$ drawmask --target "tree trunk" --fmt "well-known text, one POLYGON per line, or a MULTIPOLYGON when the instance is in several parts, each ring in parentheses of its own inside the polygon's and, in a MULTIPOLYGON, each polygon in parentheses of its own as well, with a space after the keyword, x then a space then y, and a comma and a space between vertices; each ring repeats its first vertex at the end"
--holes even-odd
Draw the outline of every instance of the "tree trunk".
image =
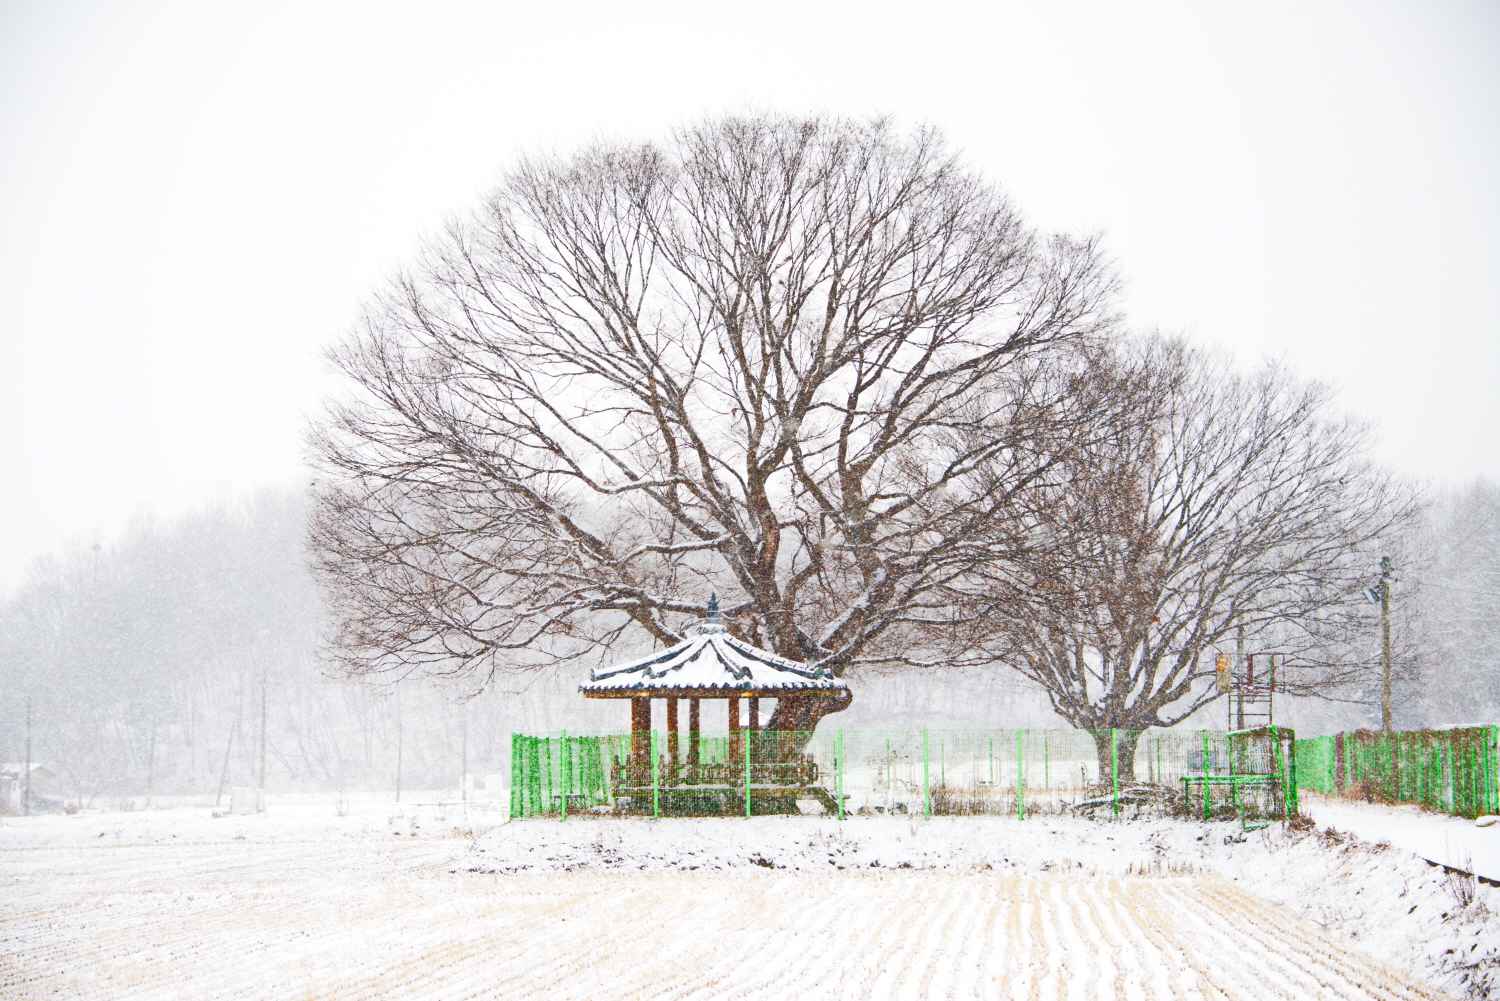
POLYGON ((1121 789, 1135 783, 1135 752, 1143 730, 1105 729, 1089 729, 1096 745, 1100 785, 1112 788, 1117 768, 1121 789))
POLYGON ((635 786, 645 786, 650 780, 651 736, 651 699, 647 697, 632 697, 631 702, 631 730, 629 768, 629 782, 635 786))
POLYGON ((778 699, 776 708, 769 722, 768 729, 777 733, 777 758, 782 761, 788 761, 805 752, 813 734, 822 718, 847 709, 853 700, 853 693, 846 690, 832 695, 789 696, 778 699))

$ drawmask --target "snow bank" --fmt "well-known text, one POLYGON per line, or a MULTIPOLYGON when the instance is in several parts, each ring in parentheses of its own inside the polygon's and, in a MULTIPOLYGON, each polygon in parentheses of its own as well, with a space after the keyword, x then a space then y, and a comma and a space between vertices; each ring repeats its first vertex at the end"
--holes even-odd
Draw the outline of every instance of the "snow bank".
POLYGON ((1211 871, 1316 923, 1333 936, 1469 997, 1500 996, 1500 891, 1472 879, 1454 876, 1407 851, 1323 829, 1276 826, 1248 833, 1237 824, 1167 821, 1104 823, 1056 817, 1031 820, 951 818, 856 818, 845 821, 771 817, 746 820, 573 818, 566 822, 532 820, 507 823, 479 838, 454 869, 499 874, 604 871, 708 871, 750 866, 789 871, 887 870, 996 871, 1030 874, 1171 875, 1211 871))
POLYGON ((1319 826, 1331 826, 1371 842, 1387 842, 1430 861, 1475 873, 1500 882, 1500 824, 1477 826, 1473 820, 1433 813, 1413 805, 1388 806, 1304 793, 1302 808, 1319 826))

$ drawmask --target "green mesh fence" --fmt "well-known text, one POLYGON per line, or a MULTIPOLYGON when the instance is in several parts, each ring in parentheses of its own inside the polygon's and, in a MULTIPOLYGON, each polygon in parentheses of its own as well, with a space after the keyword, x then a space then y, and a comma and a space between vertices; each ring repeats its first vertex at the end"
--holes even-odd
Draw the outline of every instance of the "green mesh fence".
POLYGON ((1281 818, 1296 814, 1295 743, 1290 730, 1267 728, 1254 731, 1011 730, 821 731, 811 734, 764 732, 702 735, 695 757, 682 733, 674 744, 664 733, 513 736, 511 815, 516 818, 586 810, 655 815, 734 815, 820 813, 840 816, 905 815, 1026 816, 1068 812, 1108 818, 1132 817, 1144 810, 1202 817, 1281 818))
POLYGON ((511 761, 511 817, 520 817, 556 813, 566 816, 567 811, 609 804, 612 800, 609 766, 616 753, 615 745, 623 741, 628 747, 629 737, 595 735, 534 737, 513 733, 511 761))
POLYGON ((1432 810, 1468 817, 1500 812, 1500 727, 1486 726, 1435 731, 1385 732, 1364 730, 1297 741, 1296 778, 1298 787, 1330 795, 1349 796, 1373 801, 1416 804, 1432 810))

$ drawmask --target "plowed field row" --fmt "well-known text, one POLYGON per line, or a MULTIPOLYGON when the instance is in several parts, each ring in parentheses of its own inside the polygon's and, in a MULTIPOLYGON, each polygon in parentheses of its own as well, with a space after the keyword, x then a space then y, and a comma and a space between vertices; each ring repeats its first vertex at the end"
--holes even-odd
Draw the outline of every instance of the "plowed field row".
POLYGON ((698 873, 606 873, 500 876, 448 871, 459 842, 385 843, 362 840, 338 843, 146 846, 0 851, 0 992, 4 997, 438 999, 490 998, 851 999, 1003 998, 1008 999, 1424 999, 1444 996, 1324 937, 1316 927, 1213 877, 1133 878, 896 872, 784 873, 756 869, 698 873))

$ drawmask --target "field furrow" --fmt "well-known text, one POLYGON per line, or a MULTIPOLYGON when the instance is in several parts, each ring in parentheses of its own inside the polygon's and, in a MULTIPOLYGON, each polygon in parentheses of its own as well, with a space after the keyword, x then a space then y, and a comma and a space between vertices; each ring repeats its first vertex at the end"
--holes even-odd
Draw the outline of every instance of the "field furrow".
POLYGON ((890 871, 786 872, 758 868, 674 873, 597 872, 500 876, 448 870, 460 842, 351 842, 12 849, 0 852, 0 993, 7 997, 425 999, 783 999, 1013 999, 1017 1001, 1166 1001, 1170 999, 1426 999, 1444 996, 1324 937, 1316 927, 1215 877, 1111 877, 890 871))

